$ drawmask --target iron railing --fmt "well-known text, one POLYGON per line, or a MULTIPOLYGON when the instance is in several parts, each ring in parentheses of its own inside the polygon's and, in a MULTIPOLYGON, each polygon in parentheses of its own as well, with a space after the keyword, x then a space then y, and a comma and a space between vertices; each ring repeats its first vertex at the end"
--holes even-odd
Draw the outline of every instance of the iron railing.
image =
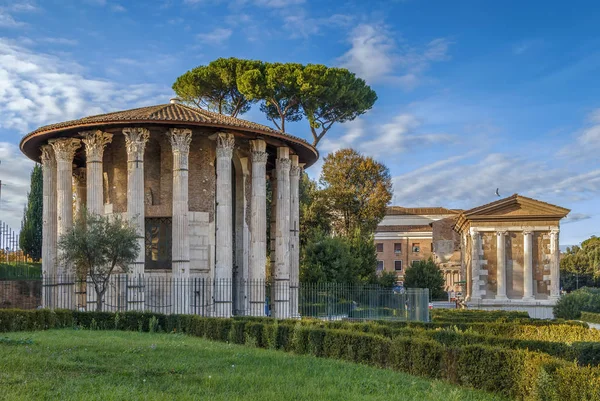
MULTIPOLYGON (((400 291, 375 285, 328 283, 291 283, 287 281, 233 280, 213 280, 206 278, 177 278, 155 274, 139 276, 128 274, 115 274, 110 277, 99 309, 107 312, 144 311, 168 314, 172 313, 208 316, 270 316, 278 318, 310 317, 326 320, 372 320, 377 319, 429 321, 428 303, 430 292, 426 289, 408 289, 400 291)), ((75 309, 86 311, 98 310, 98 300, 96 285, 90 277, 83 279, 70 275, 62 276, 44 277, 43 282, 27 280, 0 281, 0 307, 32 308, 41 307, 75 309), (30 283, 26 290, 20 283, 30 283)))

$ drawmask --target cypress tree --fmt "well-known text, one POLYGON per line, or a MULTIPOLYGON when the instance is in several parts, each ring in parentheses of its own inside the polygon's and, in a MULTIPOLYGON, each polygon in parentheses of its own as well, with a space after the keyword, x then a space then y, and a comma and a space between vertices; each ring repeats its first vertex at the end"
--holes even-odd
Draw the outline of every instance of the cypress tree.
POLYGON ((21 230, 19 244, 24 253, 31 257, 34 262, 38 262, 41 258, 42 246, 43 207, 43 176, 41 166, 36 164, 31 174, 31 187, 28 196, 28 202, 24 212, 23 224, 21 230))

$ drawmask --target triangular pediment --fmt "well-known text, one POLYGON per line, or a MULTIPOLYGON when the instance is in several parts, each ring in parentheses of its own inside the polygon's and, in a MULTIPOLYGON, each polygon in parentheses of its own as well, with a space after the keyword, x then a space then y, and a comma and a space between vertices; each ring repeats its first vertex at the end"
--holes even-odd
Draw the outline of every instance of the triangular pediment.
POLYGON ((548 217, 559 218, 565 217, 569 212, 569 210, 558 206, 516 194, 509 197, 484 205, 465 211, 464 215, 467 219, 491 217, 504 218, 548 217))

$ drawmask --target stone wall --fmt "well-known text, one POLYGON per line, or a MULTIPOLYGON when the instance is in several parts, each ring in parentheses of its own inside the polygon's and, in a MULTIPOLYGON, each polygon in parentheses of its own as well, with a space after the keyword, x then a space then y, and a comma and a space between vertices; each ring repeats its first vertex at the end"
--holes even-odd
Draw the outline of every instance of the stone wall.
POLYGON ((494 299, 497 293, 497 237, 495 232, 481 232, 482 244, 482 254, 480 262, 480 278, 483 282, 481 286, 485 293, 482 292, 482 299, 494 299))
POLYGON ((550 262, 551 258, 550 247, 550 232, 534 232, 532 241, 533 249, 533 257, 534 287, 534 297, 544 299, 548 297, 550 293, 550 262))
POLYGON ((42 280, 12 280, 10 281, 0 281, 0 309, 5 308, 34 309, 41 305, 42 287, 42 280))
POLYGON ((506 247, 506 269, 507 291, 507 297, 512 298, 521 299, 523 296, 524 248, 524 240, 522 232, 509 232, 506 237, 507 238, 506 247))

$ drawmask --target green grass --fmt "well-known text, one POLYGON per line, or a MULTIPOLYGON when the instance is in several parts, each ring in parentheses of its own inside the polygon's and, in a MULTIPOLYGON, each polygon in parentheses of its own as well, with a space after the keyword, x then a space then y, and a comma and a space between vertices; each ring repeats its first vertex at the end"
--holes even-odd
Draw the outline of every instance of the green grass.
POLYGON ((503 400, 502 397, 441 382, 351 363, 208 341, 183 335, 106 331, 68 330, 0 334, 0 400, 58 399, 63 400, 245 400, 434 400, 503 400))

